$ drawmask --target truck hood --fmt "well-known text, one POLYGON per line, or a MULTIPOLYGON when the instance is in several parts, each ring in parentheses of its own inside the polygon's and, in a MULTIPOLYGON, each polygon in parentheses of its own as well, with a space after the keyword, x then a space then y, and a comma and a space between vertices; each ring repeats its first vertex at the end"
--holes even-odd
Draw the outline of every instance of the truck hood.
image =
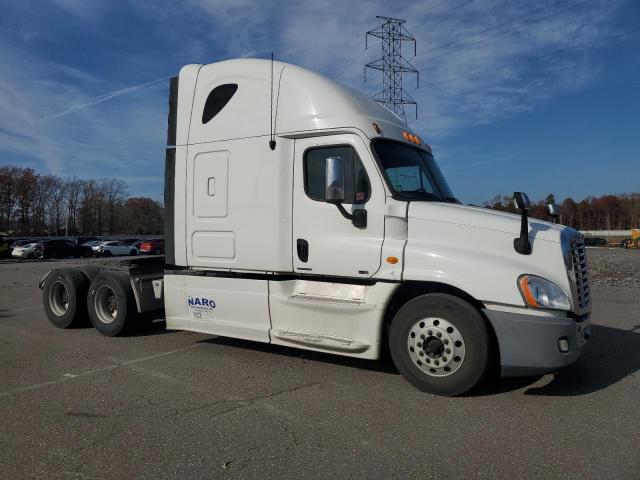
MULTIPOLYGON (((427 220, 464 226, 476 229, 488 230, 510 234, 515 237, 519 236, 521 219, 519 215, 478 207, 466 206, 458 204, 435 202, 411 202, 408 211, 409 219, 427 220)), ((560 243, 560 233, 564 227, 552 223, 529 218, 529 235, 531 239, 536 238, 557 243, 560 243)))

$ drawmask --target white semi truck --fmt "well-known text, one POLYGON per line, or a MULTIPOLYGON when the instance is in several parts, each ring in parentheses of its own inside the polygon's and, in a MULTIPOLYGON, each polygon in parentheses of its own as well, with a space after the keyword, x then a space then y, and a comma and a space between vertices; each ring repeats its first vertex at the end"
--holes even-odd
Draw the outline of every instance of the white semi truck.
POLYGON ((374 360, 388 349, 397 368, 408 381, 423 391, 444 395, 459 395, 478 385, 492 363, 500 365, 502 376, 527 375, 554 371, 577 360, 589 338, 591 298, 583 237, 573 229, 527 218, 528 199, 522 194, 515 195, 521 216, 463 205, 456 200, 434 159, 430 148, 398 117, 374 101, 323 76, 289 64, 249 59, 187 66, 170 83, 168 142, 165 169, 165 258, 132 260, 126 270, 86 267, 52 270, 40 281, 46 313, 53 324, 64 329, 89 317, 96 330, 107 336, 118 335, 143 322, 149 313, 163 310, 167 328, 200 332, 374 360))

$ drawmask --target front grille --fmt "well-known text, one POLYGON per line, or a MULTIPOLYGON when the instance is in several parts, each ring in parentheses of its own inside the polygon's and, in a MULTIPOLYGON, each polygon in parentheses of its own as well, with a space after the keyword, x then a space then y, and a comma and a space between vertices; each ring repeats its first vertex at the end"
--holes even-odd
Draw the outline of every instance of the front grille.
POLYGON ((572 260, 576 286, 576 294, 578 307, 581 309, 585 308, 590 304, 591 298, 588 271, 588 266, 585 246, 584 241, 581 237, 577 239, 572 240, 570 245, 571 249, 572 260))

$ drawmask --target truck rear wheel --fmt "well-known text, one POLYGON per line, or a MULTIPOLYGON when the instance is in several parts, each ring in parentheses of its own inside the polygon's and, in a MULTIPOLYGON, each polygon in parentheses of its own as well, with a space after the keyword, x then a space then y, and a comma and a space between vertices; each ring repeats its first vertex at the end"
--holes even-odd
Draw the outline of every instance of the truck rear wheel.
POLYGON ((425 392, 447 396, 460 395, 472 389, 482 380, 488 368, 490 357, 490 337, 483 317, 472 305, 455 296, 437 293, 419 296, 406 303, 397 313, 391 323, 389 334, 389 345, 392 358, 397 369, 412 385, 425 392))
POLYGON ((116 272, 104 272, 97 275, 91 282, 87 299, 87 308, 91 322, 98 332, 106 336, 115 336, 123 334, 130 330, 137 318, 137 312, 134 295, 127 274, 116 272))
POLYGON ((44 311, 52 324, 59 328, 68 328, 80 325, 87 322, 86 298, 89 286, 89 281, 81 272, 71 269, 55 269, 45 279, 42 290, 44 311))

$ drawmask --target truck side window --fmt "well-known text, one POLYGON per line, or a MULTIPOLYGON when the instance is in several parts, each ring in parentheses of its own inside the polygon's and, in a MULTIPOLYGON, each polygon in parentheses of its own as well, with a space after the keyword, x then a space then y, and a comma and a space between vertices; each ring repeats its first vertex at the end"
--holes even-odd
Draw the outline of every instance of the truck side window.
POLYGON ((216 87, 210 92, 205 103, 202 116, 202 123, 206 124, 222 110, 230 100, 236 92, 238 88, 238 84, 224 84, 216 87))
POLYGON ((325 201, 325 180, 326 176, 325 159, 329 157, 343 157, 345 168, 345 204, 364 204, 370 198, 370 186, 365 168, 354 149, 350 146, 331 146, 314 148, 307 150, 304 156, 304 185, 307 196, 314 200, 325 201))

